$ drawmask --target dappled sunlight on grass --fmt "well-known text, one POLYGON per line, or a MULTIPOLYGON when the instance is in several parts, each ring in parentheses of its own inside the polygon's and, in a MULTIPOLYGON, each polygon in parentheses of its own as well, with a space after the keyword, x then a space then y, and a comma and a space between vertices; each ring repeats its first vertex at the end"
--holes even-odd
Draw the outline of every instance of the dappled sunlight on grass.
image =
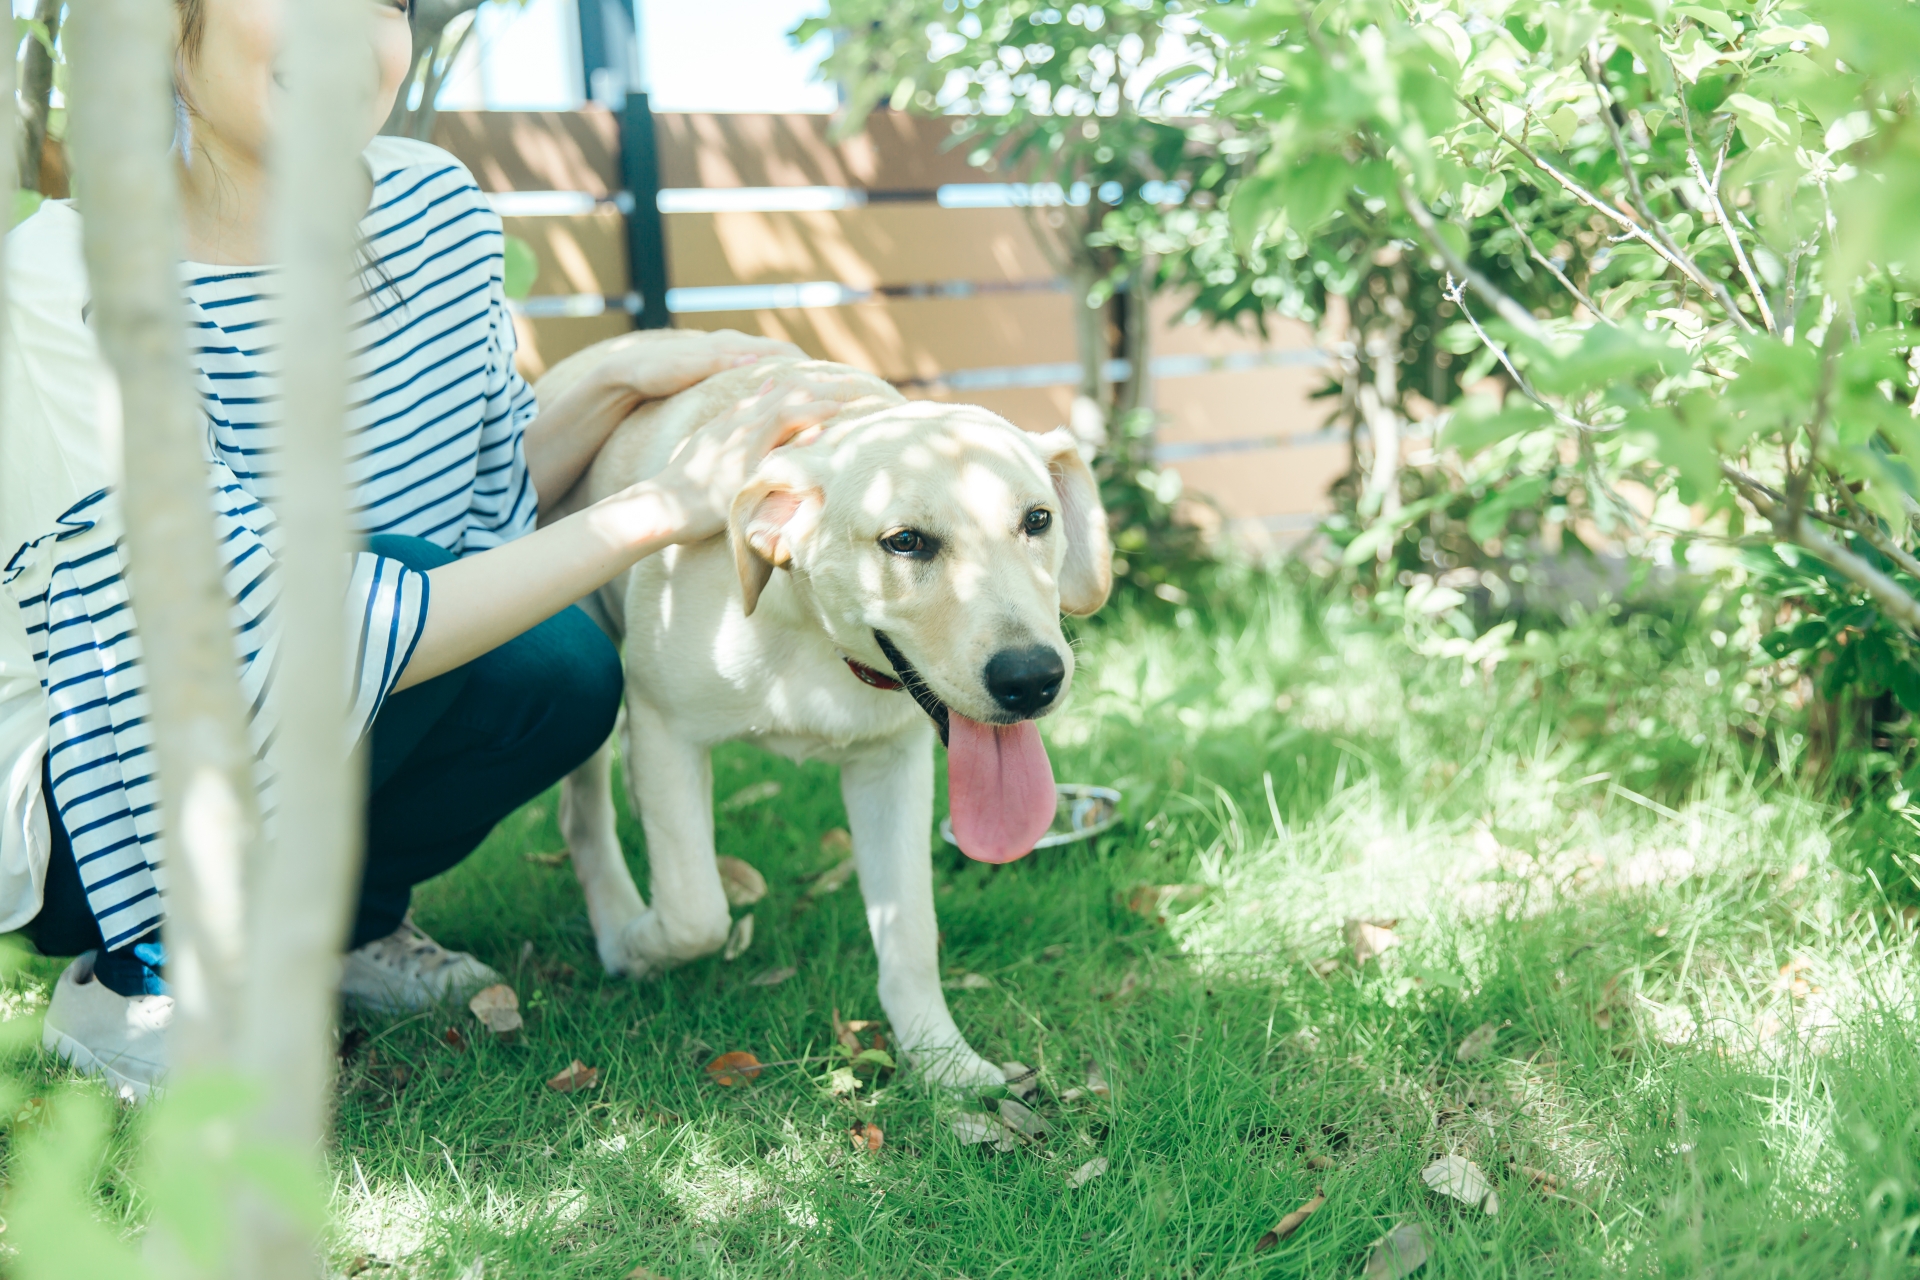
MULTIPOLYGON (((720 851, 750 861, 770 882, 746 956, 702 961, 643 985, 602 975, 572 875, 534 855, 559 848, 551 796, 514 816, 473 860, 419 895, 422 924, 502 970, 528 1020, 518 1042, 493 1042, 463 1010, 355 1023, 371 1033, 342 1070, 333 1161, 339 1271, 452 1280, 484 1258, 487 1276, 613 1277, 640 1265, 661 1276, 1357 1275, 1370 1242, 1400 1222, 1426 1226, 1435 1276, 1910 1275, 1920 1185, 1920 982, 1914 962, 1920 835, 1881 795, 1807 779, 1787 727, 1756 723, 1735 653, 1680 620, 1626 616, 1517 642, 1503 663, 1479 668, 1419 658, 1397 625, 1373 628, 1284 583, 1246 580, 1213 617, 1121 606, 1077 636, 1082 671, 1069 706, 1043 726, 1061 779, 1121 786, 1122 824, 1094 841, 992 868, 935 845, 943 972, 958 1025, 987 1057, 1037 1067, 1044 1140, 967 1146, 952 1124, 959 1111, 994 1114, 996 1098, 928 1096, 906 1075, 864 1072, 851 1095, 827 1088, 833 1017, 878 1018, 874 963, 856 883, 810 895, 812 879, 846 856, 826 834, 845 823, 833 770, 726 747, 715 756, 720 851), (1443 1154, 1471 1160, 1497 1188, 1497 1215, 1436 1196, 1419 1174, 1443 1154), (1326 1205, 1279 1247, 1254 1254, 1259 1235, 1320 1189, 1326 1205), (751 1083, 721 1088, 702 1067, 732 1049, 769 1064, 751 1083), (545 1082, 575 1058, 600 1070, 596 1087, 561 1095, 545 1082), (881 1150, 855 1149, 850 1127, 881 1126, 881 1150), (1109 1164, 1079 1187, 1071 1177, 1097 1156, 1109 1164)), ((0 995, 0 1011, 27 1018, 54 965, 37 963, 0 995)), ((644 884, 644 838, 623 807, 620 832, 644 884)))

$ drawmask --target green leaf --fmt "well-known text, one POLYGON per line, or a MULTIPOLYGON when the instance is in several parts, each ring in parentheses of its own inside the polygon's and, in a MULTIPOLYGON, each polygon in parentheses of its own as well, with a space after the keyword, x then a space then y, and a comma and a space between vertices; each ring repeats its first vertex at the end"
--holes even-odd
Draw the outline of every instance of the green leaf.
POLYGON ((1350 188, 1352 168, 1337 156, 1317 155, 1297 166, 1283 178, 1280 193, 1290 229, 1304 237, 1318 229, 1344 198, 1350 188))
POLYGON ((1732 40, 1739 38, 1744 30, 1740 22, 1723 11, 1704 5, 1676 5, 1672 11, 1675 15, 1691 18, 1709 28, 1725 39, 1732 40))
POLYGON ((518 237, 507 234, 504 238, 503 265, 503 289, 508 298, 517 300, 529 297, 537 279, 539 268, 538 258, 530 244, 518 237))
POLYGON ((895 1060, 883 1050, 877 1049, 866 1049, 853 1056, 851 1060, 853 1064, 868 1064, 883 1067, 891 1070, 895 1068, 895 1060))
POLYGON ((1626 425, 1630 431, 1650 439, 1657 459, 1678 473, 1681 499, 1691 504, 1701 501, 1717 489, 1720 481, 1719 456, 1706 429, 1682 421, 1670 408, 1650 407, 1629 412, 1626 425))
POLYGON ((1535 475, 1522 478, 1497 487, 1470 513, 1467 523, 1469 536, 1477 542, 1483 543, 1500 534, 1514 511, 1533 507, 1546 495, 1547 477, 1535 475))
POLYGON ((1575 351, 1556 360, 1543 361, 1532 371, 1536 385, 1545 393, 1565 395, 1608 387, 1619 382, 1655 374, 1669 376, 1690 366, 1691 359, 1685 351, 1669 344, 1664 336, 1629 323, 1617 327, 1597 325, 1587 330, 1575 351))
POLYGON ((1892 693, 1901 706, 1911 713, 1920 713, 1920 672, 1911 661, 1897 661, 1892 664, 1888 682, 1892 693))
POLYGON ((10 219, 8 225, 9 229, 18 225, 36 212, 46 198, 36 191, 15 190, 10 219))
POLYGON ((1798 120, 1790 116, 1784 117, 1771 105, 1743 92, 1728 94, 1722 105, 1723 109, 1734 113, 1749 146, 1758 146, 1769 140, 1789 145, 1798 145, 1799 137, 1798 120))
POLYGON ((1439 442, 1442 447, 1455 449, 1465 458, 1469 458, 1495 443, 1521 433, 1543 429, 1553 425, 1553 417, 1534 402, 1515 397, 1512 407, 1495 412, 1464 410, 1457 412, 1449 419, 1441 433, 1439 442))

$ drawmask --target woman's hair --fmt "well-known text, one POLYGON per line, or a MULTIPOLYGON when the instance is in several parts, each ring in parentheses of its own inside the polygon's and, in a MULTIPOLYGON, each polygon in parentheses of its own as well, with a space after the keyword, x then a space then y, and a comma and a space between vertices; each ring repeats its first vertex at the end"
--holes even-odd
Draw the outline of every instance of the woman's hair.
MULTIPOLYGON (((177 59, 182 68, 197 59, 204 34, 205 20, 204 0, 175 0, 180 19, 177 59)), ((390 294, 401 309, 405 309, 405 301, 363 233, 355 250, 361 262, 361 275, 369 295, 390 294)), ((175 144, 190 163, 192 146, 192 107, 176 84, 175 101, 178 120, 175 144)), ((407 11, 411 20, 414 7, 413 0, 408 0, 407 11)))
POLYGON ((197 57, 204 27, 204 17, 203 0, 175 0, 180 16, 180 33, 179 54, 183 61, 190 61, 197 57))

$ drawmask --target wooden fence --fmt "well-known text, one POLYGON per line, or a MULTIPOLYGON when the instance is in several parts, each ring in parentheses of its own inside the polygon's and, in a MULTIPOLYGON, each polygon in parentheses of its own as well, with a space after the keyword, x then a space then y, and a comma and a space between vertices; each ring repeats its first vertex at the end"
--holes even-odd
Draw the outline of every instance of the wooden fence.
MULTIPOLYGON (((1038 248, 1024 212, 944 142, 945 122, 881 113, 859 137, 833 143, 820 115, 651 114, 637 97, 623 118, 598 108, 562 113, 443 113, 434 139, 465 161, 500 209, 509 232, 532 245, 540 265, 533 296, 519 306, 522 363, 530 377, 574 350, 642 323, 737 329, 791 340, 810 352, 877 372, 915 396, 980 403, 1028 429, 1045 430, 1066 420, 1077 376, 1072 299, 1038 248)), ((1152 362, 1155 407, 1163 416, 1158 459, 1218 506, 1236 536, 1257 546, 1283 545, 1311 528, 1325 508, 1327 487, 1348 465, 1345 439, 1323 427, 1327 409, 1308 398, 1326 374, 1305 326, 1280 322, 1269 339, 1182 322, 1169 301, 1156 307, 1152 362)))

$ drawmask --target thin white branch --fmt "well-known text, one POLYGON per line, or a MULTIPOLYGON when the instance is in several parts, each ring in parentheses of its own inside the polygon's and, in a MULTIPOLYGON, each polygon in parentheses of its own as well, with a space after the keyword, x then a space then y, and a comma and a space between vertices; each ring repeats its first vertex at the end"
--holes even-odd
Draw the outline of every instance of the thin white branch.
MULTIPOLYGON (((1459 100, 1498 137, 1542 172, 1548 175, 1570 195, 1622 228, 1624 236, 1637 240, 1709 294, 1725 301, 1725 286, 1719 286, 1685 255, 1675 253, 1632 218, 1594 194, 1521 141, 1512 137, 1473 100, 1464 97, 1459 100)), ((1753 326, 1736 307, 1729 307, 1732 318, 1745 330, 1751 333, 1753 326)))
POLYGON ((1567 276, 1561 268, 1541 252, 1505 205, 1501 204, 1497 209, 1519 237, 1533 260, 1552 275, 1585 309, 1597 319, 1610 327, 1618 327, 1616 322, 1604 313, 1593 299, 1567 276))
POLYGON ((1518 331, 1536 341, 1546 341, 1547 334, 1536 317, 1467 263, 1449 246, 1441 235, 1436 221, 1419 196, 1403 183, 1398 192, 1402 204, 1429 246, 1453 275, 1462 280, 1493 307, 1498 314, 1518 331))

